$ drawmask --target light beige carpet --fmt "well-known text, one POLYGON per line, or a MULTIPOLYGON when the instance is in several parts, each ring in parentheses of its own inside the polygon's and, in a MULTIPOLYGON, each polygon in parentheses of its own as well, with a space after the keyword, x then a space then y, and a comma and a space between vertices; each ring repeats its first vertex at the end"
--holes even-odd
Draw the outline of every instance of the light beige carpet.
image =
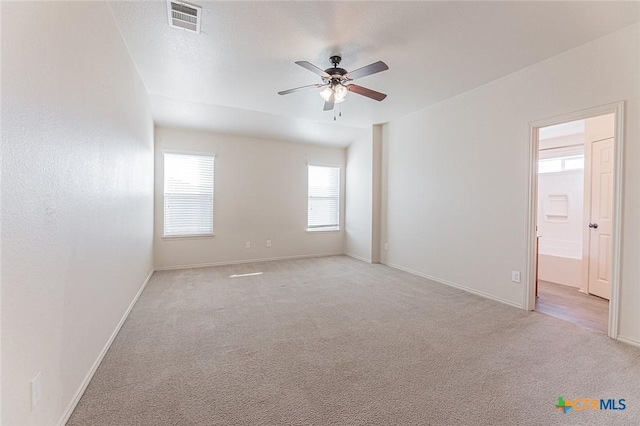
POLYGON ((68 424, 75 425, 467 425, 640 424, 640 350, 547 315, 529 313, 381 265, 371 265, 341 256, 155 273, 103 361, 68 424), (553 406, 559 398, 626 398, 625 411, 570 411, 565 415, 553 406), (245 273, 262 274, 230 278, 245 273))

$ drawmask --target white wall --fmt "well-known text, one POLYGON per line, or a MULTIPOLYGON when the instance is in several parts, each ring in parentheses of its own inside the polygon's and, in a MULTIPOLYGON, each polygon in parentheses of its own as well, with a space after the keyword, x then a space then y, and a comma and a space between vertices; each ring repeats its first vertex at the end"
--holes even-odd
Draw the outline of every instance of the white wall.
MULTIPOLYGON (((538 179, 537 230, 540 237, 540 253, 551 255, 578 258, 582 257, 584 188, 584 169, 549 173, 538 173, 538 179), (567 195, 569 203, 568 217, 562 218, 545 216, 554 209, 547 197, 559 194, 567 195)), ((560 157, 584 154, 585 133, 580 133, 539 140, 539 159, 548 160, 560 157)), ((584 120, 578 120, 584 127, 584 120)))
POLYGON ((383 144, 383 130, 382 125, 378 124, 373 126, 373 172, 372 221, 372 227, 371 250, 373 263, 380 263, 382 247, 381 237, 382 227, 382 166, 383 144))
POLYGON ((345 253, 365 261, 372 262, 372 230, 373 174, 373 129, 370 129, 349 146, 346 153, 346 206, 345 219, 346 223, 345 238, 345 253))
POLYGON ((539 241, 538 278, 542 280, 577 287, 582 287, 582 258, 584 170, 573 170, 556 173, 543 173, 538 175, 538 231, 539 241), (546 215, 550 210, 548 195, 555 196, 560 195, 567 195, 568 203, 568 216, 564 218, 546 215))
POLYGON ((582 258, 583 208, 584 170, 573 170, 556 173, 543 173, 538 175, 538 234, 540 238, 540 253, 552 255, 578 258, 582 258), (554 213, 553 197, 558 195, 567 196, 568 202, 568 217, 562 218, 547 215, 547 213, 554 213))
POLYGON ((640 342, 640 220, 640 128, 640 25, 636 24, 441 103, 389 123, 384 128, 384 172, 383 241, 389 241, 389 252, 384 252, 382 261, 476 291, 521 307, 525 297, 525 284, 511 283, 511 270, 525 271, 527 262, 529 146, 529 123, 535 121, 621 100, 626 100, 624 192, 620 335, 630 341, 640 342))
MULTIPOLYGON (((543 157, 547 156, 548 150, 554 148, 564 148, 561 150, 571 150, 580 149, 580 147, 573 146, 580 144, 584 145, 585 141, 584 126, 587 120, 577 120, 569 123, 567 125, 574 123, 582 123, 583 128, 582 132, 568 135, 545 138, 539 140, 539 149, 544 151, 540 155, 543 157)), ((541 134, 546 129, 556 127, 554 126, 550 126, 548 127, 540 129, 541 134)), ((584 152, 584 147, 581 148, 584 152)))
POLYGON ((53 425, 60 421, 152 268, 153 172, 153 127, 147 95, 106 2, 2 2, 2 209, 2 423, 6 425, 53 425), (38 407, 30 411, 30 380, 42 372, 42 397, 38 407))
POLYGON ((582 280, 582 271, 583 265, 582 258, 577 258, 543 254, 539 254, 538 259, 538 280, 545 281, 565 285, 577 288, 585 289, 582 280))
POLYGON ((201 265, 287 257, 332 254, 342 254, 344 250, 344 214, 341 218, 341 231, 325 232, 307 232, 307 163, 341 165, 342 195, 341 203, 344 207, 344 174, 345 150, 341 148, 330 148, 279 141, 156 127, 155 206, 155 262, 157 268, 167 268, 187 265, 201 265), (215 154, 214 223, 214 237, 163 239, 163 150, 191 151, 215 154), (266 248, 266 239, 272 239, 272 247, 266 248), (251 241, 251 249, 245 249, 245 241, 251 241))

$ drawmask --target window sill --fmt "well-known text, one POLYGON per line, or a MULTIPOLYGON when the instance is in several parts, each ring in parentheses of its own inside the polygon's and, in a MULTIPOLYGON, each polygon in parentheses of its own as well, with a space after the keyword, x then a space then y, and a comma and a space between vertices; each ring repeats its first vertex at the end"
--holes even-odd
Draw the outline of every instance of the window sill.
POLYGON ((339 232, 341 231, 340 228, 307 228, 307 232, 310 233, 324 233, 339 232))
POLYGON ((200 235, 186 235, 166 236, 166 235, 161 238, 164 240, 174 240, 195 239, 208 239, 212 238, 216 235, 214 234, 204 234, 200 235))

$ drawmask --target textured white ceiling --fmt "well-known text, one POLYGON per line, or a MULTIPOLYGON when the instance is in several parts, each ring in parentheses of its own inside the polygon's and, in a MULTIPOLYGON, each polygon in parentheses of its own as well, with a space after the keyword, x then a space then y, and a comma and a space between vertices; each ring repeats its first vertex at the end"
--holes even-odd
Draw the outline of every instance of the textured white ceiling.
MULTIPOLYGON (((312 142, 322 139, 316 132, 324 132, 335 145, 347 146, 355 133, 350 127, 363 128, 402 116, 446 99, 639 21, 640 2, 318 2, 194 2, 203 6, 202 33, 198 35, 168 27, 165 1, 110 2, 118 24, 150 94, 157 122, 213 130, 227 122, 246 122, 248 133, 257 132, 264 136, 312 142), (312 90, 279 97, 277 91, 319 82, 319 77, 293 63, 305 59, 325 69, 331 54, 342 54, 342 67, 351 70, 379 60, 385 61, 391 70, 360 79, 355 83, 389 94, 381 103, 350 93, 342 106, 343 116, 334 123, 332 113, 322 111, 323 100, 312 90), (211 120, 218 114, 225 114, 226 120, 211 120)), ((230 128, 221 130, 243 133, 242 126, 230 128)))
POLYGON ((343 125, 331 122, 314 121, 300 118, 235 108, 204 104, 172 99, 157 95, 150 95, 154 121, 161 126, 210 131, 261 138, 272 138, 296 142, 302 142, 330 146, 343 147, 365 133, 365 129, 343 125))

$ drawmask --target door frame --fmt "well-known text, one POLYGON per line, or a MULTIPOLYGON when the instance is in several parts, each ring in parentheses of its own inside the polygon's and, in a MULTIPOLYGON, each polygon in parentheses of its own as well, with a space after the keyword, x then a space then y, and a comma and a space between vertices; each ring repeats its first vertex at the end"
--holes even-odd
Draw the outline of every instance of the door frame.
POLYGON ((611 280, 611 293, 609 303, 608 336, 614 339, 618 338, 620 272, 621 256, 622 202, 623 176, 624 116, 625 102, 621 101, 540 120, 529 123, 529 142, 530 146, 529 159, 529 191, 527 241, 527 275, 524 305, 526 309, 530 311, 535 309, 536 271, 537 267, 536 246, 536 237, 538 190, 538 178, 539 132, 540 128, 563 123, 613 113, 615 118, 614 143, 614 176, 613 223, 611 247, 612 251, 611 280))

